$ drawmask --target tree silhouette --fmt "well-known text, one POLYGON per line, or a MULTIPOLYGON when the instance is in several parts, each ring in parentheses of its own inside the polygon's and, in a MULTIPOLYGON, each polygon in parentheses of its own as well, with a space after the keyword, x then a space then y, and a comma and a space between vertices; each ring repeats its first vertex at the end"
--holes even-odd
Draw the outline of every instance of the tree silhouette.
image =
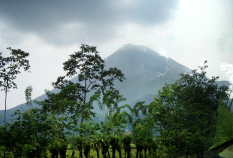
POLYGON ((11 51, 10 52, 11 56, 7 57, 2 57, 1 53, 0 56, 0 87, 2 87, 2 89, 0 89, 5 91, 5 113, 4 120, 6 124, 6 108, 7 94, 12 87, 13 89, 17 88, 17 84, 14 81, 19 73, 21 73, 21 69, 23 69, 25 71, 29 71, 30 68, 29 61, 26 59, 29 55, 30 54, 19 49, 12 49, 9 47, 10 48, 6 48, 11 51))

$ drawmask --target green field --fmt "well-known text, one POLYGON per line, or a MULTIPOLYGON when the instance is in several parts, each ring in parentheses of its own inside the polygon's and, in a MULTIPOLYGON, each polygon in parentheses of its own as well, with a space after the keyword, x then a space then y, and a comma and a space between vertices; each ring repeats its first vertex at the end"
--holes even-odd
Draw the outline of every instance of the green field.
MULTIPOLYGON (((232 145, 220 153, 218 154, 222 157, 227 158, 233 158, 233 145, 232 145)), ((97 152, 95 150, 91 149, 90 158, 97 158, 97 152)), ((136 158, 136 149, 131 149, 131 156, 132 158, 136 158)), ((73 150, 69 150, 71 149, 67 150, 66 154, 67 158, 70 158, 72 154, 73 150)), ((74 156, 75 158, 79 158, 79 154, 78 150, 75 150, 75 154, 74 156)), ((122 158, 126 158, 125 157, 124 153, 125 154, 124 150, 122 150, 122 158)), ((100 158, 104 158, 103 157, 100 149, 99 153, 100 152, 99 154, 100 158)), ((112 151, 110 148, 109 151, 110 157, 112 157, 112 151)), ((119 155, 117 151, 116 154, 116 158, 119 158, 119 155)), ((193 156, 189 156, 189 158, 194 158, 197 156, 195 155, 193 156)), ((149 158, 149 155, 147 151, 147 157, 149 158)), ((48 157, 51 157, 50 153, 49 152, 48 157)), ((8 155, 9 157, 14 156, 12 155, 8 155)), ((85 158, 84 154, 83 153, 83 158, 85 158)), ((143 158, 144 156, 144 151, 143 153, 143 158)), ((184 158, 183 156, 179 158, 184 158)), ((161 157, 162 156, 157 156, 157 157, 161 157)), ((164 154, 163 156, 166 157, 164 154)), ((2 154, 1 156, 3 156, 2 154)))
MULTIPOLYGON (((91 151, 90 156, 94 158, 97 158, 97 152, 95 150, 91 149, 91 151)), ((136 149, 132 149, 131 152, 131 157, 134 158, 136 157, 136 149)), ((67 157, 70 157, 72 154, 72 150, 67 150, 67 157)), ((75 150, 75 158, 79 158, 79 154, 78 150, 75 150)), ((124 154, 124 150, 122 150, 122 158, 125 158, 124 154)), ((112 158, 112 151, 110 148, 109 153, 112 158)), ((100 158, 104 158, 103 157, 100 149, 100 156, 99 154, 100 158)), ((119 158, 119 155, 117 151, 116 154, 116 158, 119 158)), ((83 158, 85 158, 84 154, 83 153, 83 158)))
POLYGON ((232 145, 226 149, 219 154, 221 157, 228 158, 233 158, 233 145, 232 145))
MULTIPOLYGON (((233 158, 233 145, 232 145, 220 153, 218 154, 222 157, 227 158, 233 158)), ((90 156, 94 158, 97 158, 97 154, 95 150, 91 150, 90 156)), ((136 158, 136 149, 132 149, 131 152, 131 156, 132 158, 136 158)), ((67 157, 71 157, 72 153, 72 150, 67 150, 67 157)), ((79 153, 76 149, 75 152, 75 158, 79 158, 79 153)), ((122 152, 122 158, 125 158, 124 151, 123 149, 122 152)), ((112 152, 110 148, 109 152, 111 157, 112 157, 112 152)), ((119 158, 119 155, 117 151, 116 154, 116 158, 119 158)), ((101 153, 101 149, 100 151, 100 158, 104 158, 103 157, 101 153)), ((190 158, 193 157, 193 158, 197 156, 195 154, 194 156, 190 156, 190 158)), ((147 153, 147 157, 149 157, 148 151, 147 153)), ((144 156, 144 151, 143 153, 143 158, 144 156)), ((84 154, 83 157, 84 158, 85 158, 84 154)), ((179 158, 183 158, 185 157, 181 157, 179 158)))

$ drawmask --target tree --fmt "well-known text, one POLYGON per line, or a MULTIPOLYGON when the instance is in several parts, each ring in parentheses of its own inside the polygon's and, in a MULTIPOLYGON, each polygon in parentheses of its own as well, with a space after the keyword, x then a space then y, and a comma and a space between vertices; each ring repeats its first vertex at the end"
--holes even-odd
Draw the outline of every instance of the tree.
POLYGON ((32 92, 32 86, 28 86, 25 91, 25 95, 26 101, 27 106, 29 106, 29 111, 30 111, 32 104, 31 94, 32 92))
POLYGON ((170 152, 177 153, 176 150, 181 149, 188 153, 196 153, 202 157, 204 152, 212 145, 215 134, 218 113, 217 111, 219 103, 223 100, 227 99, 227 93, 228 87, 224 85, 220 87, 216 82, 219 77, 212 77, 212 79, 208 79, 206 76, 206 68, 208 67, 205 61, 204 66, 199 67, 201 72, 199 73, 194 69, 191 74, 181 74, 179 79, 173 84, 167 85, 160 91, 158 96, 153 103, 155 107, 153 111, 154 116, 157 127, 160 131, 160 135, 163 139, 167 148, 170 152), (182 147, 185 143, 186 149, 182 149, 182 147), (182 137, 186 139, 181 140, 182 137))
MULTIPOLYGON (((70 59, 62 64, 64 65, 63 69, 67 72, 66 75, 68 77, 72 77, 76 75, 77 75, 78 86, 78 90, 75 92, 78 93, 79 98, 78 98, 83 105, 86 104, 87 100, 87 94, 92 90, 97 93, 100 92, 104 94, 107 89, 113 89, 114 81, 118 80, 122 82, 124 80, 124 76, 121 71, 116 68, 110 68, 107 70, 105 70, 104 60, 99 56, 98 52, 95 47, 90 46, 86 45, 81 45, 80 50, 81 48, 81 50, 70 55, 70 59)), ((55 88, 59 88, 61 84, 62 83, 66 83, 68 82, 64 82, 65 78, 65 76, 58 78, 57 82, 53 83, 53 84, 55 88)), ((85 120, 82 118, 81 123, 85 120)))
MULTIPOLYGON (((70 59, 62 64, 64 65, 63 69, 67 72, 66 76, 58 77, 57 81, 53 84, 55 88, 59 88, 63 87, 63 84, 69 84, 70 81, 67 81, 66 77, 70 78, 77 75, 77 89, 75 93, 77 94, 80 109, 79 113, 81 116, 81 128, 84 121, 89 119, 94 113, 90 110, 94 107, 89 103, 90 99, 89 97, 93 95, 91 94, 97 95, 97 93, 104 95, 105 91, 110 89, 114 89, 114 81, 118 80, 122 82, 124 80, 124 76, 121 71, 116 68, 110 68, 106 70, 105 68, 104 61, 99 55, 99 53, 96 49, 96 47, 85 45, 81 45, 81 50, 70 55, 70 59)), ((82 157, 82 154, 79 155, 82 157)), ((82 131, 80 134, 82 135, 82 131)))
POLYGON ((201 155, 202 158, 203 152, 209 148, 212 145, 216 130, 216 126, 218 113, 218 106, 221 101, 227 99, 227 94, 228 86, 224 85, 220 87, 216 82, 219 77, 213 77, 209 80, 206 76, 206 69, 208 66, 206 65, 207 61, 205 61, 204 66, 199 67, 201 72, 197 74, 197 70, 193 70, 191 74, 182 74, 180 79, 178 81, 178 85, 176 89, 177 96, 182 102, 184 108, 187 114, 185 125, 188 130, 192 133, 200 133, 199 142, 199 147, 196 148, 201 155))
POLYGON ((152 114, 151 116, 152 109, 155 107, 151 104, 149 105, 145 105, 145 101, 139 101, 132 107, 126 104, 126 105, 123 106, 126 107, 130 110, 132 120, 131 122, 133 135, 132 136, 133 142, 135 143, 137 151, 136 157, 141 156, 143 155, 142 151, 144 150, 145 158, 146 156, 146 154, 147 150, 148 150, 151 157, 155 155, 156 155, 156 143, 154 138, 153 140, 154 119, 152 114))
POLYGON ((11 120, 11 123, 7 123, 6 125, 1 127, 0 130, 2 129, 3 133, 0 132, 0 140, 4 142, 0 145, 4 145, 6 148, 6 152, 11 152, 13 153, 15 157, 19 157, 23 155, 23 154, 28 156, 31 157, 39 157, 45 155, 47 151, 48 145, 50 141, 51 135, 51 122, 48 121, 48 116, 43 113, 41 113, 41 110, 32 108, 30 111, 28 110, 22 113, 20 110, 16 110, 13 115, 15 115, 16 116, 14 120, 11 120), (31 123, 30 123, 33 119, 33 132, 32 134, 31 127, 31 123))
POLYGON ((183 125, 185 120, 185 111, 182 104, 177 100, 175 91, 173 90, 176 88, 177 84, 174 84, 170 85, 166 85, 161 89, 163 90, 159 91, 158 95, 155 99, 150 105, 150 106, 155 108, 153 108, 152 117, 153 115, 156 131, 160 133, 157 137, 157 141, 161 143, 159 143, 159 148, 163 150, 167 153, 168 153, 168 157, 177 157, 178 153, 184 151, 183 146, 186 136, 183 134, 187 134, 186 131, 187 131, 183 125))
MULTIPOLYGON (((73 111, 78 112, 79 108, 79 103, 77 100, 78 97, 76 93, 75 93, 77 89, 77 84, 69 84, 71 85, 64 86, 61 90, 61 91, 55 94, 47 91, 46 93, 47 97, 48 98, 43 101, 37 102, 38 104, 42 106, 42 108, 43 112, 51 115, 50 118, 51 119, 52 131, 53 136, 52 141, 50 145, 50 149, 51 153, 55 156, 58 152, 65 157, 66 148, 67 146, 65 138, 64 130, 67 129, 68 131, 71 127, 71 123, 69 123, 69 120, 73 118, 76 120, 78 116, 74 118, 73 112, 73 111)), ((79 114, 74 114, 77 115, 79 114)))
POLYGON ((0 87, 2 87, 2 89, 0 89, 5 91, 5 113, 4 120, 6 124, 6 108, 7 94, 11 88, 17 88, 17 84, 14 81, 19 73, 21 73, 21 71, 22 67, 24 71, 29 71, 30 68, 29 61, 26 59, 29 55, 30 54, 19 49, 11 49, 10 47, 6 48, 12 52, 10 52, 11 56, 3 58, 0 54, 0 87))
POLYGON ((102 147, 104 152, 103 153, 103 157, 106 157, 104 156, 108 151, 109 143, 112 147, 112 157, 115 158, 116 149, 119 153, 119 154, 121 158, 121 148, 120 139, 118 138, 122 137, 125 131, 126 125, 130 120, 131 122, 131 117, 126 111, 122 110, 126 106, 119 106, 119 103, 126 100, 124 99, 122 95, 120 95, 118 91, 114 89, 106 91, 101 99, 99 99, 99 106, 100 108, 103 112, 104 120, 100 122, 101 126, 101 133, 103 133, 102 138, 104 142, 103 141, 102 147))
POLYGON ((229 110, 227 106, 225 104, 221 104, 218 109, 218 116, 217 121, 216 134, 214 140, 214 146, 221 145, 221 144, 230 140, 233 139, 233 112, 229 110))

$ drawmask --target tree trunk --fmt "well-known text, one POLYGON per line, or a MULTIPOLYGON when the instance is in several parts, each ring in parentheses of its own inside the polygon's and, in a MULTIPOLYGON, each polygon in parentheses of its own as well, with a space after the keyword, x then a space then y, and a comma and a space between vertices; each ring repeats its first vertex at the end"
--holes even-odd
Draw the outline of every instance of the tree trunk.
POLYGON ((50 157, 54 158, 58 158, 58 153, 57 149, 53 148, 55 149, 51 149, 51 152, 52 156, 50 157))
POLYGON ((74 150, 73 150, 71 158, 74 158, 75 152, 74 150))
POLYGON ((115 158, 116 148, 116 142, 115 137, 112 137, 110 141, 110 143, 112 147, 112 158, 115 158))
POLYGON ((147 158, 146 154, 147 150, 146 146, 144 149, 144 152, 145 156, 143 157, 147 158))
POLYGON ((125 151, 125 158, 126 158, 127 154, 126 156, 126 148, 124 149, 125 151))
POLYGON ((119 158, 122 158, 120 145, 117 143, 116 146, 116 150, 117 150, 119 154, 119 158))
POLYGON ((95 143, 94 146, 97 153, 97 158, 99 158, 99 147, 97 143, 95 143))
POLYGON ((107 158, 108 149, 108 145, 106 141, 106 143, 104 142, 102 142, 102 152, 103 158, 107 158))
POLYGON ((201 152, 201 158, 204 158, 204 152, 201 152))
POLYGON ((136 145, 137 153, 136 157, 139 158, 137 157, 142 158, 143 156, 143 152, 142 154, 143 148, 143 146, 141 144, 137 143, 136 145))
POLYGON ((80 147, 79 150, 79 158, 82 158, 82 147, 80 147))
POLYGON ((115 158, 116 149, 114 148, 112 148, 112 158, 115 158))
POLYGON ((108 152, 108 158, 112 158, 110 156, 109 149, 108 152))
POLYGON ((66 146, 64 146, 59 150, 60 156, 60 158, 66 158, 66 146))
POLYGON ((42 157, 40 155, 40 147, 38 146, 36 146, 36 157, 38 158, 42 157))
POLYGON ((6 126, 6 107, 7 95, 8 81, 7 82, 7 87, 5 89, 5 111, 4 120, 6 126))
POLYGON ((84 154, 86 158, 89 158, 90 147, 90 143, 88 142, 86 142, 84 146, 84 154))
POLYGON ((131 158, 131 149, 130 144, 127 149, 127 158, 131 158))

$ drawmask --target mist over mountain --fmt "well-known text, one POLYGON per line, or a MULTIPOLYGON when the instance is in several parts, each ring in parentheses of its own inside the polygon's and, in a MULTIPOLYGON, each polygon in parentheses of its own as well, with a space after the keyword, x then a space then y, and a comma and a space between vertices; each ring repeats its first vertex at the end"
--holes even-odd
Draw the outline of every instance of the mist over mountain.
MULTIPOLYGON (((139 101, 146 101, 146 103, 150 103, 157 94, 160 89, 166 84, 174 83, 179 77, 179 73, 187 73, 191 70, 171 59, 161 55, 153 50, 145 46, 139 45, 135 45, 127 44, 122 47, 105 59, 105 63, 106 69, 112 67, 116 67, 121 70, 124 74, 126 79, 124 82, 116 82, 115 86, 126 99, 127 97, 126 103, 132 106, 139 101)), ((21 104, 11 109, 7 110, 7 122, 9 122, 12 114, 18 109, 27 110, 28 108, 25 104, 21 104)), ((1 110, 0 113, 0 124, 3 124, 4 114, 4 110, 1 110)), ((40 101, 45 99, 47 95, 44 94, 34 99, 40 101)), ((33 104, 34 108, 39 106, 34 103, 33 104)), ((94 109, 98 114, 98 108, 96 107, 94 109)), ((55 88, 52 92, 58 92, 55 88)), ((75 78, 71 80, 75 83, 75 78)))

